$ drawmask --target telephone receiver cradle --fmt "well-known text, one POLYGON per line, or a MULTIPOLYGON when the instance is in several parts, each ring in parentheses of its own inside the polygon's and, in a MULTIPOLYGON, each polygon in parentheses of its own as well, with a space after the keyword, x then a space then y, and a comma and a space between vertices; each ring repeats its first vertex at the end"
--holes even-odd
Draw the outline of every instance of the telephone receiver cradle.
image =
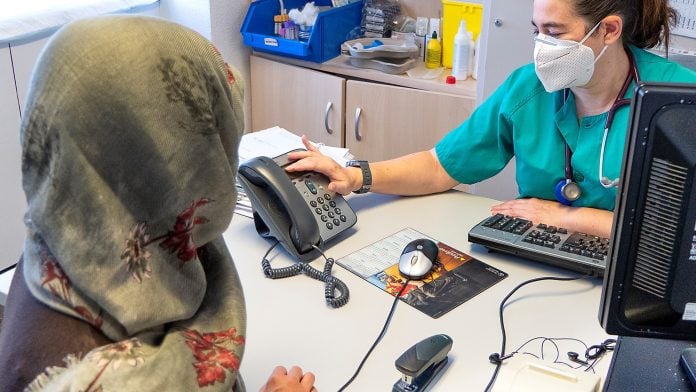
POLYGON ((291 163, 286 153, 273 159, 263 156, 250 159, 239 166, 238 179, 251 202, 256 230, 262 237, 275 238, 292 255, 301 261, 308 262, 318 257, 321 253, 315 248, 324 249, 324 243, 350 228, 358 221, 354 212, 342 196, 328 190, 328 178, 317 172, 285 172, 284 167, 291 163))

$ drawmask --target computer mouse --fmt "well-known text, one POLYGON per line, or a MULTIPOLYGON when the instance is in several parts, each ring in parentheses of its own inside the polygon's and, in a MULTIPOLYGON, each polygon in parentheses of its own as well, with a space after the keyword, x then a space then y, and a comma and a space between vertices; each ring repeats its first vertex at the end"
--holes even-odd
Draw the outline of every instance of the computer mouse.
POLYGON ((436 243, 429 239, 416 239, 407 244, 402 253, 399 262, 399 271, 401 275, 409 279, 419 280, 426 276, 431 270, 437 258, 438 252, 438 247, 436 243))

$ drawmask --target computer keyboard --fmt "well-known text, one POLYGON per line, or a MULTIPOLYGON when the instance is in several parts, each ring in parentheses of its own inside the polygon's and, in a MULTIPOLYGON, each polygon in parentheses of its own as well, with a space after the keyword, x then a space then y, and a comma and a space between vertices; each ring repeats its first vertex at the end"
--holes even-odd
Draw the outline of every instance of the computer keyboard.
POLYGON ((502 214, 496 214, 479 223, 469 231, 468 238, 470 242, 480 244, 494 250, 520 256, 535 261, 547 263, 583 273, 591 274, 601 277, 604 273, 609 244, 609 239, 590 235, 579 232, 570 232, 564 228, 552 226, 541 223, 535 226, 529 220, 507 216, 502 214))

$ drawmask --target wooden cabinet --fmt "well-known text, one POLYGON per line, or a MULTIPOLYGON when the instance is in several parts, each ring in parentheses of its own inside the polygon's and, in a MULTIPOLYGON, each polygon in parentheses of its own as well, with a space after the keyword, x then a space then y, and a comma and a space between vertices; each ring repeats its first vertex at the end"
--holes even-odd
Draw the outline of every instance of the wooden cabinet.
POLYGON ((345 145, 356 157, 372 161, 388 159, 430 148, 448 132, 469 117, 474 107, 474 99, 450 94, 358 81, 348 80, 346 92, 346 132, 345 145))
POLYGON ((442 136, 468 118, 475 105, 475 82, 471 81, 455 86, 445 85, 441 80, 433 81, 414 80, 400 75, 390 75, 372 70, 363 70, 351 67, 341 57, 322 64, 316 64, 256 54, 251 56, 251 129, 256 131, 276 126, 280 126, 298 135, 307 134, 311 140, 333 146, 346 147, 358 158, 374 161, 387 159, 422 150, 430 149, 442 136))
POLYGON ((344 78, 325 73, 290 65, 251 55, 251 129, 258 130, 279 126, 299 135, 306 134, 313 141, 332 146, 342 146, 344 138, 344 94, 346 82, 344 78))

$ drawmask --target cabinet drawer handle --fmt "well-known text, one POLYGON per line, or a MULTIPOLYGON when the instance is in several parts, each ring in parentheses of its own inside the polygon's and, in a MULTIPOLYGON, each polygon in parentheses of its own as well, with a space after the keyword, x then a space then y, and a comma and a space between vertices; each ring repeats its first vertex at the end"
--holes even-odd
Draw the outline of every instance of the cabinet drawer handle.
POLYGON ((328 119, 329 113, 333 105, 333 104, 330 100, 327 104, 325 111, 324 123, 325 127, 326 130, 328 134, 333 134, 334 131, 329 127, 329 124, 328 119))
POLYGON ((359 130, 359 122, 362 110, 360 107, 357 107, 355 113, 355 118, 354 122, 355 130, 355 137, 357 141, 361 141, 362 137, 359 130))

